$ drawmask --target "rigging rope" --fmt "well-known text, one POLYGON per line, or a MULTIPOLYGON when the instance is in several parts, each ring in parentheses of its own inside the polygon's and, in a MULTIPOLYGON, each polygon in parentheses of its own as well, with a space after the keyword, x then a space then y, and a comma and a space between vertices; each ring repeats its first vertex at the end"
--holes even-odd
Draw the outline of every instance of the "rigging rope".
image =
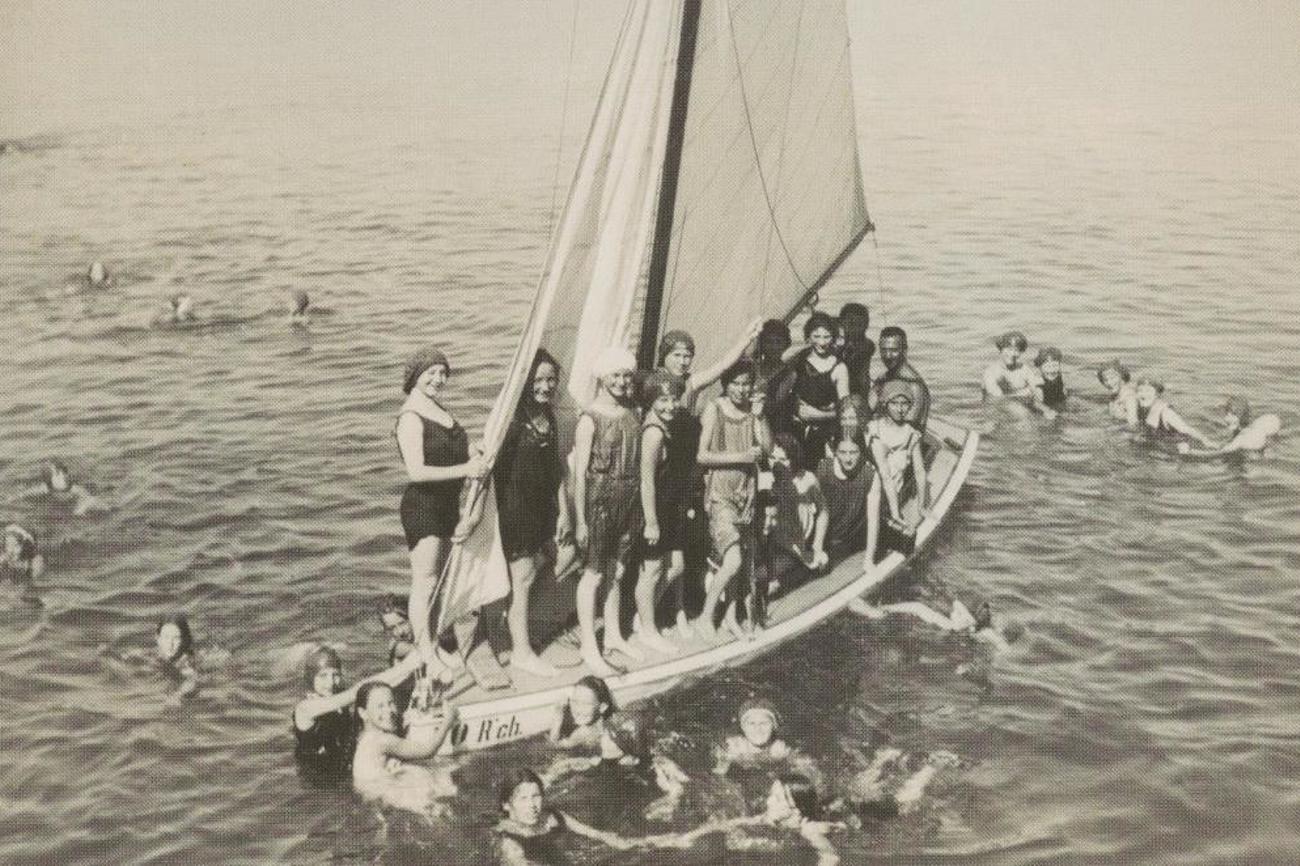
POLYGON ((558 195, 558 182, 560 174, 572 77, 573 62, 578 16, 581 0, 575 0, 570 30, 569 46, 562 103, 561 117, 553 176, 551 198, 546 235, 553 242, 552 234, 554 230, 558 195))

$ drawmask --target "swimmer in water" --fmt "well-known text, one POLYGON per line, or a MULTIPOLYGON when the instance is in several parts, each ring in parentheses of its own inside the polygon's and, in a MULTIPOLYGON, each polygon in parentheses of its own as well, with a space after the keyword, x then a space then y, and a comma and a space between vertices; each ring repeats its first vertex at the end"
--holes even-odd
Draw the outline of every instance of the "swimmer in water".
MULTIPOLYGON (((1136 391, 1138 407, 1143 416, 1143 426, 1149 434, 1195 440, 1206 448, 1213 449, 1218 447, 1211 439, 1183 419, 1165 399, 1163 382, 1151 377, 1143 377, 1137 382, 1136 391)), ((1180 443, 1179 451, 1185 450, 1186 441, 1180 443)))
POLYGON ((3 531, 3 546, 0 550, 0 575, 6 575, 14 583, 28 583, 37 578, 43 573, 45 565, 44 557, 39 552, 36 537, 22 526, 15 524, 8 524, 3 531))
POLYGON ((289 316, 291 324, 298 325, 304 325, 309 323, 310 315, 309 311, 310 301, 308 292, 297 288, 290 293, 289 316))
POLYGON ((1231 439, 1218 450, 1222 453, 1230 453, 1240 451, 1263 451, 1271 437, 1277 435, 1281 428, 1281 421, 1277 415, 1269 414, 1253 417, 1249 402, 1244 397, 1229 397, 1224 406, 1224 426, 1231 439))
POLYGON ((996 338, 995 345, 999 353, 999 358, 988 366, 983 373, 982 382, 985 401, 999 401, 1009 405, 1013 403, 1027 405, 1033 401, 1037 384, 1036 370, 1022 362, 1021 357, 1028 347, 1028 341, 1024 334, 1018 331, 1010 331, 996 338))
MULTIPOLYGON (((353 704, 361 684, 345 689, 341 660, 331 648, 321 646, 315 649, 306 658, 303 666, 302 681, 307 693, 296 705, 291 716, 295 737, 295 757, 308 773, 331 777, 346 776, 350 768, 356 732, 356 718, 353 713, 353 704)), ((406 657, 397 665, 365 682, 379 682, 395 688, 410 678, 421 661, 417 653, 406 657)))
POLYGON ((170 298, 167 306, 154 317, 153 324, 157 326, 175 326, 193 323, 197 320, 194 308, 196 303, 188 293, 181 292, 170 298))
POLYGON ((1038 351, 1034 364, 1037 371, 1033 402, 1036 408, 1049 420, 1053 419, 1066 408, 1067 392, 1061 372, 1062 353, 1056 347, 1045 347, 1038 351))
POLYGON ((792 748, 778 736, 781 725, 781 718, 773 703, 757 697, 742 704, 737 714, 737 720, 741 733, 728 736, 721 747, 715 749, 715 764, 713 773, 725 776, 733 765, 753 766, 781 762, 786 762, 808 772, 812 777, 818 775, 810 760, 792 748))
POLYGON ((553 711, 552 723, 548 733, 548 740, 555 746, 565 749, 585 749, 596 748, 608 731, 608 721, 614 716, 615 708, 611 692, 604 680, 593 675, 587 675, 578 680, 571 688, 566 700, 556 706, 553 711))
POLYGON ((383 627, 389 639, 388 660, 390 667, 404 660, 416 648, 414 632, 408 617, 407 604, 395 594, 389 593, 383 599, 379 608, 379 616, 383 627))
POLYGON ((431 818, 439 812, 436 799, 453 796, 457 792, 448 768, 440 767, 437 771, 409 762, 427 759, 436 754, 456 720, 456 709, 443 701, 438 709, 434 709, 434 679, 427 679, 417 687, 411 706, 403 719, 396 704, 392 687, 385 682, 371 681, 362 685, 356 692, 356 713, 360 727, 352 764, 352 776, 355 789, 366 798, 431 818), (401 734, 403 720, 408 732, 401 734))
POLYGON ((936 751, 925 757, 920 767, 903 781, 892 794, 886 792, 885 773, 891 769, 906 772, 908 763, 916 763, 896 748, 886 747, 877 751, 867 767, 854 775, 846 786, 843 797, 831 806, 855 814, 860 818, 888 818, 918 810, 925 790, 941 769, 960 766, 959 758, 950 752, 936 751))
POLYGON ((73 515, 80 516, 94 510, 104 510, 103 504, 84 486, 74 482, 67 467, 58 460, 50 460, 43 468, 43 478, 36 484, 19 493, 20 498, 46 498, 58 504, 73 504, 73 515))
POLYGON ((499 863, 503 866, 551 866, 570 862, 562 847, 563 840, 570 832, 599 842, 618 850, 660 847, 685 847, 689 842, 689 838, 671 834, 634 839, 594 828, 562 812, 547 808, 544 782, 538 774, 527 768, 516 768, 508 773, 498 787, 499 801, 503 817, 496 827, 499 863))
POLYGON ((114 281, 112 276, 104 264, 100 261, 96 260, 88 268, 85 280, 88 288, 93 289, 105 289, 110 287, 114 281))
POLYGON ((946 616, 918 601, 899 602, 875 607, 861 597, 849 601, 848 610, 869 619, 880 619, 892 613, 909 614, 946 631, 964 633, 999 650, 1009 649, 1009 644, 1020 636, 1020 629, 1010 626, 999 629, 993 623, 990 602, 984 601, 978 605, 974 614, 959 600, 954 600, 951 614, 946 616))
POLYGON ((1118 360, 1112 360, 1098 368, 1097 375, 1099 381, 1112 397, 1107 408, 1112 417, 1125 422, 1130 428, 1138 428, 1140 421, 1140 414, 1137 401, 1136 386, 1132 383, 1130 370, 1118 360))
POLYGON ((186 617, 181 614, 174 614, 165 618, 158 623, 155 637, 157 657, 167 673, 178 681, 178 693, 182 698, 195 694, 199 687, 199 673, 195 661, 195 648, 193 635, 186 617))

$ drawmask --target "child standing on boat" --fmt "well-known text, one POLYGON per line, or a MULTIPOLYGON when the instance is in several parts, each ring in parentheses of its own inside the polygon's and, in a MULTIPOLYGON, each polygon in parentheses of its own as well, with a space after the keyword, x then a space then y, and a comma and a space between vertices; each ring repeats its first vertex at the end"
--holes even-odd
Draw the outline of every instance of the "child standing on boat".
POLYGON ((633 406, 635 359, 627 349, 617 346, 605 350, 593 366, 599 389, 595 400, 580 416, 575 432, 575 542, 587 550, 586 564, 576 592, 582 657, 587 667, 598 676, 611 676, 623 671, 606 660, 604 653, 616 650, 635 661, 642 654, 628 644, 621 631, 621 582, 641 524, 639 462, 641 423, 633 406), (604 652, 600 649, 595 630, 596 599, 603 582, 608 587, 604 605, 604 652))
POLYGON ((834 352, 834 344, 837 327, 835 320, 826 313, 818 311, 810 315, 804 326, 805 338, 810 347, 797 366, 793 389, 796 400, 795 420, 804 452, 809 461, 821 460, 838 424, 838 404, 850 393, 849 372, 846 366, 834 352))
POLYGON ((706 587, 706 598, 695 627, 702 637, 711 638, 717 634, 714 619, 721 599, 735 577, 752 561, 757 465, 771 449, 771 434, 763 414, 763 399, 753 400, 753 362, 743 359, 730 367, 721 377, 723 395, 708 405, 703 415, 698 461, 707 471, 705 482, 705 504, 717 569, 706 587))
MULTIPOLYGON (((641 573, 635 590, 637 613, 641 626, 640 639, 653 650, 666 653, 676 653, 676 646, 659 632, 654 611, 660 587, 684 572, 684 554, 689 488, 694 460, 691 454, 682 454, 679 440, 673 434, 677 413, 687 411, 678 404, 685 390, 682 381, 665 370, 651 372, 642 385, 642 401, 646 412, 641 435, 640 496, 644 522, 641 573)), ((683 617, 681 592, 677 592, 676 614, 683 617)))
POLYGON ((888 508, 887 522, 895 532, 888 533, 893 539, 889 546, 906 549, 901 552, 910 553, 910 545, 903 539, 914 535, 917 526, 930 506, 927 473, 922 453, 920 432, 905 421, 912 407, 911 392, 905 383, 894 380, 885 383, 879 394, 885 413, 868 424, 871 452, 882 481, 882 492, 888 508), (906 495, 915 491, 917 508, 905 510, 906 495), (903 538, 895 538, 900 532, 903 538))

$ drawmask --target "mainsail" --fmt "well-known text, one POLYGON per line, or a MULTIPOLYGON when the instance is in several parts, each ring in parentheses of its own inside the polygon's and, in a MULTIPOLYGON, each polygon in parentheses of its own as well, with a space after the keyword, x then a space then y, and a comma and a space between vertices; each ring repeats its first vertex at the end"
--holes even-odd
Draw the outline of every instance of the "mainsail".
MULTIPOLYGON (((596 393, 590 363, 608 345, 650 346, 666 328, 685 328, 697 338, 697 365, 709 365, 737 342, 751 318, 784 315, 825 281, 866 232, 868 224, 858 164, 844 0, 734 0, 723 2, 632 0, 530 314, 506 381, 483 430, 486 456, 494 460, 523 390, 535 352, 542 345, 560 361, 565 386, 557 410, 566 451, 576 409, 596 393)), ((489 483, 471 485, 461 539, 454 547, 444 573, 438 628, 507 593, 509 585, 489 483)))

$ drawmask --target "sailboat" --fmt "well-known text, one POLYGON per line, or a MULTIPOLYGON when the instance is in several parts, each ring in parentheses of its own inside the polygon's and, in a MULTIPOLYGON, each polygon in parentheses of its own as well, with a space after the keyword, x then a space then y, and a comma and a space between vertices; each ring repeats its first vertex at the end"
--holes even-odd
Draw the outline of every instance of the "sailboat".
MULTIPOLYGON (((652 368, 657 341, 668 329, 683 328, 696 338, 696 365, 710 366, 741 338, 749 321, 767 317, 797 318, 871 229, 862 189, 852 91, 850 47, 844 0, 717 0, 630 0, 588 134, 515 355, 483 432, 486 458, 494 459, 527 380, 534 353, 542 346, 558 359, 562 371, 561 448, 569 449, 576 410, 597 393, 591 363, 603 348, 617 344, 635 350, 642 368, 652 368)), ((633 662, 626 673, 607 680, 618 704, 627 705, 725 667, 744 664, 818 625, 901 570, 907 559, 896 551, 871 566, 858 554, 769 604, 766 629, 752 640, 673 637, 685 645, 679 655, 633 662)), ((492 689, 463 674, 450 693, 460 715, 443 751, 476 750, 535 735, 548 728, 552 708, 583 673, 570 642, 552 641, 541 654, 562 672, 549 680, 514 671, 508 689, 492 689)), ((457 538, 442 578, 437 629, 509 592, 509 583, 489 481, 471 484, 457 538)), ((974 459, 979 435, 933 417, 926 428, 932 507, 916 532, 916 550, 924 547, 948 513, 974 459)), ((573 583, 552 584, 553 591, 573 593, 573 583)))

